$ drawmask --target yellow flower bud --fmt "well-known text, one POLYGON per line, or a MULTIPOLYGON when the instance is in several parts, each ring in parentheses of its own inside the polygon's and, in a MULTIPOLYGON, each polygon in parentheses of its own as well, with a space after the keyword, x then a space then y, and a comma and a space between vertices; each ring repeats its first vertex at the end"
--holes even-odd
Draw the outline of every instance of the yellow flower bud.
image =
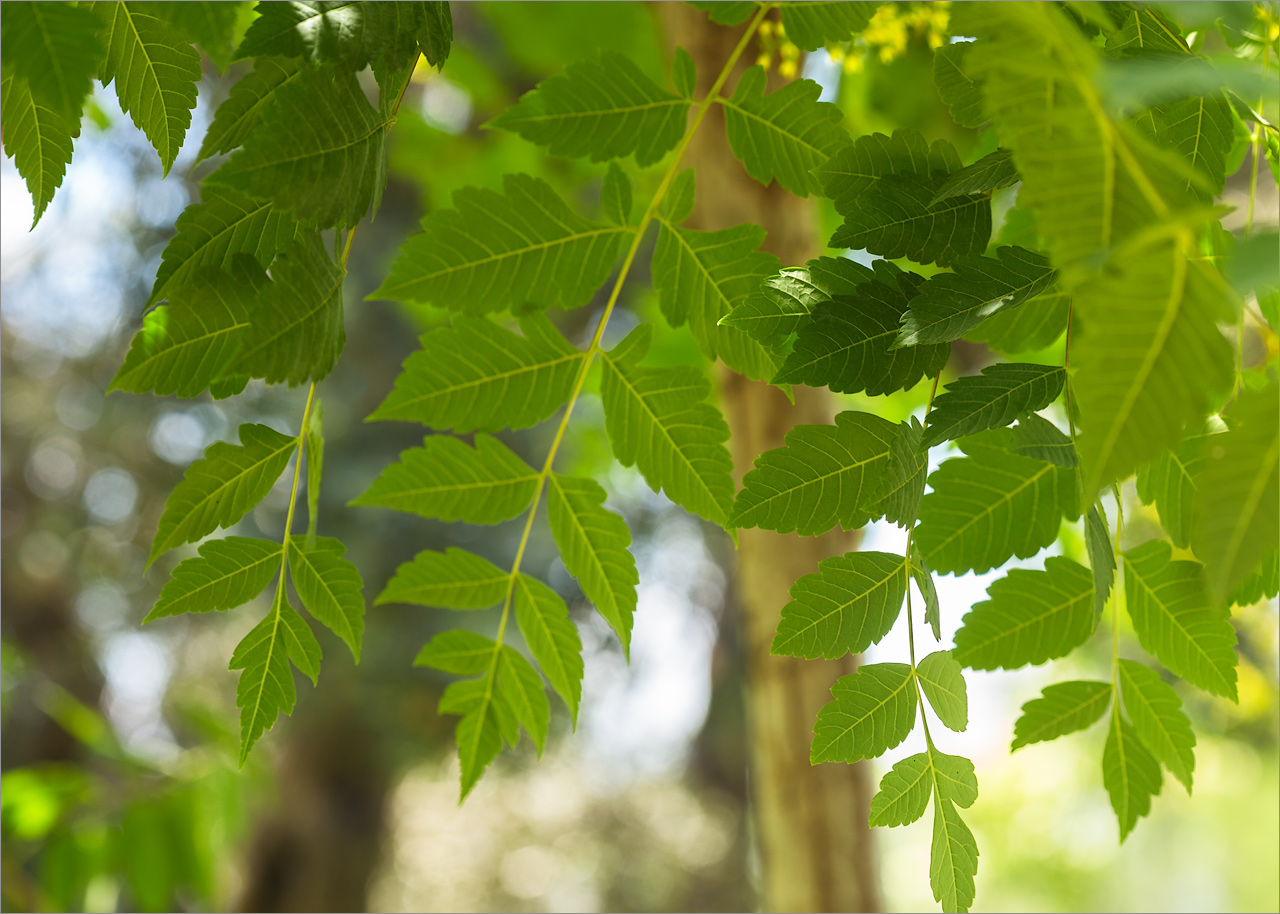
POLYGON ((778 67, 778 73, 785 78, 793 78, 797 72, 797 66, 795 62, 791 60, 783 60, 778 67))

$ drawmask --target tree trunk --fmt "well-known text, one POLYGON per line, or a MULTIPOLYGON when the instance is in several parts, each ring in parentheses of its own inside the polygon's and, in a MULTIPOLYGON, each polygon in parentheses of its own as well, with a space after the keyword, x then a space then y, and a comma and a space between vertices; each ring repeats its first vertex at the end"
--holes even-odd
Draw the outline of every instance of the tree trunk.
MULTIPOLYGON (((762 867, 764 909, 772 911, 873 911, 881 908, 878 874, 869 826, 870 774, 865 763, 809 765, 809 748, 813 725, 835 679, 855 669, 855 657, 828 662, 769 656, 769 647, 790 588, 799 576, 816 571, 820 559, 855 548, 855 536, 838 531, 810 538, 744 529, 740 534, 736 590, 745 632, 751 800, 762 867)), ((725 136, 722 108, 712 106, 684 161, 697 169, 697 202, 689 226, 718 230, 749 221, 763 226, 769 234, 763 247, 788 265, 801 264, 819 253, 812 200, 798 199, 775 183, 765 188, 753 180, 733 156, 725 136)), ((724 370, 719 376, 720 396, 732 434, 735 465, 739 480, 761 452, 782 446, 784 433, 797 423, 831 423, 834 409, 828 391, 796 387, 794 406, 780 390, 724 370)), ((740 36, 742 27, 724 28, 712 24, 705 13, 682 3, 657 4, 670 47, 683 46, 698 64, 699 93, 706 93, 740 36)), ((748 49, 737 69, 744 71, 756 56, 748 49)), ((784 82, 771 73, 770 90, 784 82)), ((731 76, 725 93, 736 83, 731 76)))

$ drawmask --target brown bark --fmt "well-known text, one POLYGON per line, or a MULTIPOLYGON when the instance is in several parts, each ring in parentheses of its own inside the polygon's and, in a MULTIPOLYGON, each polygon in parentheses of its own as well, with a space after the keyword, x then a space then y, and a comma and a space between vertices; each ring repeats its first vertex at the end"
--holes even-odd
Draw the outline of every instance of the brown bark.
MULTIPOLYGON (((854 671, 855 657, 827 662, 769 656, 769 646, 790 588, 798 577, 816 571, 820 559, 855 548, 855 537, 838 531, 810 538, 744 529, 740 534, 736 592, 745 629, 751 795, 763 875, 763 909, 773 911, 872 911, 882 906, 874 849, 868 824, 871 785, 866 763, 809 765, 809 744, 818 710, 830 699, 829 688, 838 676, 854 671)), ((800 264, 819 254, 813 201, 795 197, 776 184, 765 187, 754 181, 732 155, 724 130, 722 109, 714 105, 690 146, 684 164, 697 167, 697 204, 688 225, 705 229, 721 229, 746 222, 758 223, 769 232, 764 247, 788 265, 800 264)), ((830 423, 835 408, 827 391, 796 387, 794 405, 777 389, 725 371, 719 377, 721 402, 732 433, 731 445, 739 479, 761 452, 782 446, 784 433, 798 423, 830 423)), ((702 12, 685 4, 658 3, 670 47, 683 46, 697 63, 700 93, 706 93, 741 35, 741 28, 716 27, 702 12)), ((750 48, 738 66, 739 73, 755 60, 750 48)), ((736 73, 726 85, 726 95, 736 83, 736 73)), ((782 81, 771 73, 772 90, 782 81)))

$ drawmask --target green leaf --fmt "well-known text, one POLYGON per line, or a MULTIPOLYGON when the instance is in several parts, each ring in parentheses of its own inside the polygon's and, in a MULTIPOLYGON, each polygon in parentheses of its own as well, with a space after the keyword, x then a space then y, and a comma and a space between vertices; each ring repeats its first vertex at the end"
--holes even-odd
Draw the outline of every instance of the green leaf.
POLYGON ((648 350, 652 328, 643 323, 612 351, 602 353, 603 371, 601 389, 607 430, 616 458, 625 466, 637 466, 653 490, 663 489, 669 498, 694 513, 723 526, 733 503, 732 460, 724 444, 730 434, 722 415, 706 401, 711 387, 695 368, 647 369, 637 365, 648 350))
MULTIPOLYGON (((380 111, 394 110, 401 92, 411 77, 419 55, 418 33, 426 24, 430 8, 428 4, 416 2, 382 2, 361 5, 365 18, 365 51, 371 60, 373 73, 380 89, 380 111)), ((451 41, 451 19, 449 23, 451 41)))
POLYGON ((278 591, 272 610, 237 644, 228 668, 243 671, 238 681, 236 706, 241 709, 241 737, 239 763, 242 768, 250 751, 265 730, 273 726, 280 713, 290 714, 296 703, 296 691, 289 659, 314 680, 319 668, 319 647, 303 620, 289 604, 283 586, 278 591))
POLYGON ((913 417, 899 425, 897 434, 890 444, 889 458, 878 484, 865 504, 868 511, 883 515, 885 519, 907 529, 914 526, 923 496, 928 467, 928 454, 919 447, 924 430, 918 419, 913 417))
POLYGON ((510 708, 529 734, 540 757, 544 749, 549 727, 550 707, 541 678, 535 669, 519 652, 507 645, 503 645, 498 662, 498 670, 500 691, 510 708))
POLYGON ((968 43, 958 43, 941 46, 933 52, 933 79, 940 98, 948 108, 955 123, 962 127, 977 128, 986 120, 983 109, 983 96, 981 83, 970 78, 963 69, 968 43))
POLYGON ((1275 599, 1280 591, 1280 553, 1274 551, 1265 558, 1257 570, 1248 575, 1229 599, 1229 603, 1242 606, 1251 606, 1264 599, 1275 599))
MULTIPOLYGON (((946 344, 916 346, 903 349, 892 349, 902 317, 908 306, 908 295, 900 288, 881 282, 863 282, 852 296, 838 295, 817 305, 809 320, 798 327, 796 342, 773 383, 803 383, 813 387, 828 386, 835 392, 881 395, 912 387, 920 378, 937 373, 946 363, 950 347, 946 344)), ((894 267, 877 268, 878 275, 891 280, 894 267)), ((903 274, 908 283, 919 279, 914 274, 903 274)))
POLYGON ((225 376, 251 333, 252 318, 260 291, 267 285, 266 275, 253 259, 241 253, 229 273, 208 265, 193 272, 192 281, 173 296, 170 303, 149 311, 109 389, 193 398, 225 376))
POLYGON ((1046 686, 1041 697, 1025 703, 1022 707, 1022 714, 1015 723, 1015 737, 1011 746, 1011 751, 1030 744, 1047 741, 1087 728, 1101 718, 1111 704, 1112 688, 1110 683, 1090 681, 1069 681, 1046 686))
POLYGON ((1093 582, 1090 571, 1069 559, 1058 556, 1046 559, 1044 571, 1013 569, 987 589, 989 600, 974 604, 955 636, 955 659, 963 666, 975 669, 1016 669, 1027 664, 1037 664, 1066 655, 1088 639, 1096 625, 1093 582))
POLYGON ((820 535, 838 524, 848 531, 863 526, 871 517, 862 507, 871 492, 878 488, 899 427, 869 413, 843 412, 836 416, 834 425, 797 425, 786 434, 784 447, 764 453, 755 460, 755 469, 747 473, 729 519, 730 526, 758 528, 809 535, 820 535))
POLYGON ((1193 748, 1196 742, 1190 723, 1181 709, 1181 700, 1171 686, 1164 682, 1157 672, 1142 664, 1120 658, 1118 665, 1118 676, 1125 710, 1141 742, 1190 792, 1195 762, 1193 748))
POLYGON ((506 719, 514 716, 505 705, 500 695, 495 693, 496 684, 490 676, 474 682, 481 686, 477 696, 474 690, 468 695, 467 711, 454 704, 446 705, 445 700, 458 686, 472 686, 473 682, 461 682, 452 684, 441 699, 440 713, 463 713, 455 731, 455 739, 458 745, 461 770, 461 800, 467 796, 490 762, 501 752, 504 730, 511 728, 506 719))
POLYGON ((234 56, 235 60, 268 56, 297 57, 316 65, 340 63, 358 70, 368 61, 365 4, 344 0, 337 2, 322 0, 292 0, 284 3, 260 3, 256 8, 259 15, 250 26, 234 56))
POLYGON ((1195 177, 1184 179, 1183 186, 1206 204, 1211 203, 1216 195, 1221 194, 1225 183, 1227 159, 1232 146, 1234 129, 1230 106, 1222 93, 1206 96, 1198 95, 1154 107, 1138 119, 1138 128, 1148 130, 1151 137, 1160 147, 1177 151, 1196 172, 1195 177))
POLYGON ((536 492, 539 474, 496 438, 483 434, 476 434, 474 449, 459 439, 444 435, 427 436, 422 447, 401 452, 400 461, 387 467, 364 494, 353 501, 352 505, 385 507, 451 522, 460 520, 472 524, 496 524, 522 514, 530 505, 536 492))
POLYGON ((629 550, 631 535, 624 518, 604 507, 606 492, 595 480, 551 474, 548 478, 548 506, 549 524, 566 569, 577 579, 583 592, 615 631, 627 656, 637 599, 638 575, 634 558, 629 550))
POLYGON ((588 156, 592 162, 620 158, 634 153, 637 165, 643 167, 655 163, 678 144, 685 131, 689 99, 669 93, 651 81, 627 56, 606 50, 598 59, 576 61, 568 66, 565 73, 545 80, 487 125, 509 130, 538 145, 546 146, 550 155, 572 157, 588 156))
MULTIPOLYGON (((277 91, 283 86, 294 84, 299 78, 303 68, 296 60, 280 57, 259 57, 254 62, 254 69, 235 83, 226 99, 218 108, 202 143, 197 162, 220 153, 228 153, 240 147, 251 132, 258 126, 267 107, 274 103, 277 91)), ((186 2, 174 6, 188 6, 186 2)))
POLYGON ((1119 821, 1121 844, 1132 830, 1140 817, 1149 813, 1151 797, 1160 793, 1162 778, 1158 762, 1143 745, 1131 726, 1113 712, 1103 755, 1103 781, 1119 821))
POLYGON ((1176 27, 1154 10, 1144 9, 1121 10, 1124 17, 1122 27, 1107 37, 1105 48, 1110 52, 1143 50, 1184 55, 1190 53, 1186 43, 1180 36, 1176 27))
POLYGON ((292 386, 321 380, 332 370, 345 342, 342 291, 345 269, 330 259, 318 233, 307 233, 289 245, 277 258, 272 268, 272 281, 261 293, 253 315, 252 335, 245 343, 232 370, 274 383, 287 382, 292 386))
POLYGON ((568 608, 562 598, 544 583, 521 573, 515 581, 514 603, 517 623, 531 652, 552 686, 567 704, 575 728, 580 699, 583 673, 582 646, 576 627, 569 617, 568 608))
POLYGON ((677 327, 687 322, 695 338, 709 358, 718 358, 736 371, 756 380, 767 379, 775 373, 777 365, 767 350, 736 327, 719 325, 720 320, 753 292, 764 278, 778 271, 779 261, 775 256, 757 249, 766 234, 759 226, 747 224, 716 232, 706 232, 680 228, 662 220, 651 266, 654 285, 661 309, 671 325, 677 327))
POLYGON ((237 253, 251 254, 263 268, 270 266, 276 255, 305 233, 302 226, 269 203, 256 200, 214 183, 202 186, 202 202, 188 206, 176 221, 176 233, 166 246, 147 305, 172 297, 180 290, 196 281, 196 274, 202 267, 213 266, 226 270, 231 267, 237 253))
POLYGON ((726 127, 731 148, 753 179, 766 184, 776 179, 781 186, 803 198, 811 192, 821 193, 821 183, 811 172, 849 142, 849 136, 837 123, 843 116, 838 106, 818 101, 822 89, 817 83, 804 79, 796 80, 768 95, 764 94, 766 78, 763 68, 755 65, 742 75, 731 98, 716 97, 725 109, 726 127))
POLYGON ((1116 561, 1105 517, 1096 505, 1090 508, 1085 525, 1086 547, 1090 562, 1094 588, 1094 598, 1093 605, 1095 616, 1100 616, 1105 607, 1114 584, 1116 568, 1116 561))
POLYGON ((932 574, 919 551, 913 541, 911 549, 911 576, 916 583, 925 603, 924 619, 931 629, 936 642, 941 640, 940 623, 940 604, 932 574))
POLYGON ((810 758, 812 764, 828 761, 854 762, 860 759, 877 757, 905 740, 915 726, 917 697, 911 665, 899 663, 881 663, 861 666, 857 672, 840 677, 830 689, 834 699, 822 708, 815 725, 810 758))
POLYGON ((950 440, 993 428, 1008 426, 1016 419, 1044 408, 1056 400, 1061 392, 1067 374, 1062 368, 1023 363, 1003 363, 989 366, 978 376, 961 377, 949 383, 945 391, 936 398, 927 420, 927 427, 921 446, 929 448, 950 440))
POLYGON ((1028 558, 1055 541, 1063 517, 1073 518, 1079 512, 1076 475, 1068 469, 992 447, 981 447, 971 438, 960 444, 969 457, 948 459, 928 478, 932 491, 923 498, 915 540, 932 568, 939 573, 983 572, 999 566, 1012 557, 1028 558))
POLYGON ((1195 519, 1191 540, 1197 556, 1204 561, 1212 602, 1221 604, 1258 565, 1266 554, 1277 549, 1277 531, 1280 527, 1280 486, 1277 467, 1280 463, 1280 438, 1277 428, 1280 401, 1274 381, 1265 390, 1243 392, 1229 413, 1235 426, 1206 445, 1208 453, 1196 482, 1195 519))
POLYGON ((423 232, 406 241, 385 283, 369 297, 433 304, 451 310, 480 314, 528 305, 574 307, 586 304, 610 275, 621 239, 632 236, 633 228, 596 224, 574 214, 544 181, 527 175, 505 175, 503 193, 468 187, 454 192, 454 209, 436 209, 423 218, 423 232))
POLYGON ((968 715, 967 690, 961 666, 949 651, 936 651, 923 658, 916 667, 916 673, 926 697, 941 722, 950 729, 961 733, 967 729, 968 715))
POLYGON ((985 193, 1015 185, 1020 179, 1010 152, 1005 149, 998 149, 973 164, 951 174, 937 191, 931 201, 931 205, 951 197, 985 193))
POLYGON ((975 882, 979 853, 974 837, 951 801, 939 799, 935 801, 935 816, 931 850, 930 881, 935 899, 940 903, 944 912, 963 912, 968 910, 975 898, 975 882))
POLYGON ((623 226, 631 224, 631 215, 633 207, 632 186, 629 178, 615 162, 611 161, 601 184, 601 205, 606 216, 617 225, 623 226))
POLYGON ((217 0, 202 0, 198 2, 184 1, 155 3, 153 7, 168 24, 204 51, 220 70, 225 70, 230 63, 239 19, 247 4, 236 2, 221 2, 217 0))
POLYGON ((895 131, 891 137, 878 133, 863 135, 851 145, 845 147, 814 171, 821 181, 825 195, 829 197, 840 214, 847 216, 858 211, 860 200, 879 178, 891 175, 915 175, 927 179, 937 171, 940 180, 946 175, 961 168, 960 160, 953 146, 945 140, 935 141, 931 147, 921 134, 914 129, 904 128, 895 131))
POLYGON ((372 208, 377 211, 385 178, 385 136, 389 118, 383 118, 367 101, 353 73, 305 67, 294 81, 283 84, 274 91, 275 103, 263 108, 259 124, 246 136, 242 148, 206 180, 220 183, 271 203, 299 220, 319 228, 351 228, 372 208))
POLYGON ((1236 700, 1236 634, 1230 623, 1228 611, 1211 608, 1205 588, 1203 569, 1199 563, 1172 559, 1170 544, 1161 540, 1153 540, 1123 553, 1126 604, 1140 643, 1174 673, 1210 693, 1236 700))
POLYGON ((745 20, 753 14, 758 8, 754 0, 690 0, 690 5, 707 12, 711 21, 721 25, 735 25, 745 20))
POLYGON ((827 43, 841 43, 850 41, 853 36, 864 29, 879 6, 879 2, 820 2, 816 0, 792 0, 781 4, 782 22, 787 40, 803 50, 816 52, 827 43))
MULTIPOLYGON (((69 126, 79 124, 85 99, 92 87, 92 81, 105 52, 101 33, 103 24, 92 10, 66 3, 11 2, 4 6, 3 28, 0 32, 0 53, 8 70, 21 82, 25 81, 36 107, 59 118, 69 126)), ((6 114, 5 140, 8 145, 11 122, 6 114)))
POLYGON ((1008 354, 1031 352, 1046 348, 1053 343, 1065 332, 1070 308, 1070 296, 1061 292, 1048 291, 1026 301, 1018 307, 993 314, 965 334, 965 339, 984 343, 991 349, 1008 354))
POLYGON ((347 548, 339 540, 328 537, 316 537, 314 546, 308 545, 306 536, 294 536, 288 557, 291 579, 304 606, 310 614, 346 643, 358 664, 363 634, 365 605, 362 594, 363 582, 357 567, 344 557, 347 548))
POLYGON ((476 675, 484 672, 490 668, 497 645, 492 639, 474 632, 465 630, 450 630, 438 634, 420 650, 414 661, 415 666, 428 667, 455 675, 476 675))
POLYGON ((297 438, 281 434, 263 425, 246 424, 239 427, 240 446, 215 441, 205 452, 205 457, 191 464, 186 471, 183 479, 168 496, 148 558, 148 566, 160 555, 176 546, 197 540, 219 528, 231 526, 262 500, 285 468, 297 445, 297 438))
POLYGON ((401 565, 376 600, 376 604, 393 603, 409 603, 453 609, 483 609, 503 602, 510 585, 510 574, 487 560, 458 548, 451 547, 443 553, 426 550, 418 553, 412 561, 401 565))
POLYGON ((369 419, 376 420, 396 419, 418 422, 433 428, 466 432, 526 428, 546 420, 568 400, 582 367, 583 352, 568 343, 545 316, 538 314, 522 318, 523 337, 489 320, 461 315, 454 316, 451 327, 432 330, 422 336, 420 349, 408 357, 392 391, 369 419))
POLYGON ((691 215, 696 199, 696 186, 695 169, 689 168, 678 173, 660 204, 660 211, 671 224, 681 223, 691 215))
POLYGON ((279 543, 260 539, 234 536, 202 543, 198 549, 199 555, 182 561, 174 568, 155 605, 144 620, 144 624, 160 618, 194 612, 220 611, 236 608, 248 602, 264 590, 279 569, 281 560, 279 543))
POLYGON ((925 281, 902 319, 902 328, 897 345, 902 346, 947 342, 961 338, 992 316, 1027 303, 1046 292, 1056 282, 1057 274, 1043 255, 1013 245, 996 248, 997 259, 985 257, 959 257, 952 265, 954 272, 938 274, 925 281))
POLYGON ((421 52, 431 65, 441 70, 450 52, 454 33, 450 6, 448 2, 423 2, 423 22, 418 32, 418 41, 421 52))
POLYGON ((1022 417, 1014 428, 1010 450, 1016 454, 1051 463, 1057 466, 1074 468, 1079 465, 1074 445, 1069 437, 1048 420, 1036 414, 1030 414, 1022 417))
POLYGON ((691 56, 683 47, 677 46, 672 60, 672 78, 674 87, 679 94, 687 98, 693 98, 697 82, 696 65, 691 56))
POLYGON ((792 600, 783 609, 770 652, 776 655, 788 655, 810 659, 833 659, 860 652, 881 639, 890 631, 900 612, 907 587, 907 561, 901 556, 878 552, 858 551, 821 560, 818 572, 801 577, 790 590, 792 600))
POLYGON ((872 800, 870 822, 872 827, 884 825, 891 826, 910 824, 923 816, 931 796, 936 789, 942 799, 968 808, 978 797, 978 788, 973 763, 968 759, 931 750, 900 760, 881 781, 879 791, 872 800))
POLYGON ((306 493, 308 509, 308 528, 306 536, 306 545, 309 550, 315 547, 318 526, 320 493, 322 483, 324 456, 323 411, 323 402, 317 398, 313 407, 307 424, 304 451, 306 462, 306 493))
POLYGON ((0 119, 4 124, 4 148, 6 155, 13 159, 15 167, 24 180, 33 202, 34 212, 32 228, 37 224, 63 180, 66 167, 72 157, 72 140, 79 136, 79 118, 67 119, 35 100, 24 78, 16 76, 6 69, 0 80, 0 119))
POLYGON ((91 8, 105 23, 104 33, 107 49, 100 73, 103 85, 108 87, 114 79, 121 107, 145 134, 159 155, 166 175, 176 158, 188 128, 197 96, 196 84, 201 80, 200 55, 191 45, 181 40, 165 22, 152 15, 143 3, 95 2, 91 8))

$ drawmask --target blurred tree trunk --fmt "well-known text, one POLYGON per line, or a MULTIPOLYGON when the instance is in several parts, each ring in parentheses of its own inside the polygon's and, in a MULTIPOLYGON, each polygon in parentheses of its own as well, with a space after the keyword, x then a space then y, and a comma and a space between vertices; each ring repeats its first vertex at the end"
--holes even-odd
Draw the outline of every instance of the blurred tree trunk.
MULTIPOLYGON (((856 668, 853 656, 828 662, 769 656, 769 648, 782 608, 797 577, 816 571, 820 559, 855 548, 855 537, 838 530, 820 537, 784 536, 756 529, 740 532, 736 587, 744 629, 751 800, 762 867, 764 909, 772 911, 874 911, 882 906, 874 850, 869 829, 870 773, 865 764, 810 766, 809 753, 812 726, 835 678, 856 668)), ((724 132, 722 108, 713 105, 683 164, 697 167, 697 202, 689 226, 717 230, 750 221, 769 232, 763 247, 789 265, 800 264, 820 253, 813 201, 796 198, 775 183, 765 188, 753 180, 733 156, 724 132)), ((739 479, 761 452, 782 446, 784 433, 798 423, 830 423, 835 408, 827 391, 796 387, 794 405, 777 389, 723 370, 719 377, 720 396, 731 430, 735 464, 739 479)), ((657 4, 670 50, 683 46, 697 63, 700 95, 707 92, 742 31, 715 26, 702 11, 676 2, 657 4)), ((738 66, 741 73, 757 55, 749 49, 738 66)), ((770 74, 770 91, 784 81, 770 74)), ((726 87, 726 95, 737 82, 732 76, 726 87)))

